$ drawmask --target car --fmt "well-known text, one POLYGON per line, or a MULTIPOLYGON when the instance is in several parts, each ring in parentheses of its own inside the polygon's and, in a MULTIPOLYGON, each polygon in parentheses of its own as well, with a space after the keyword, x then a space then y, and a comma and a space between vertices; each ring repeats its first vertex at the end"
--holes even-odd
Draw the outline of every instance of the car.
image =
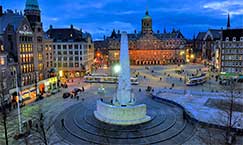
POLYGON ((63 98, 65 99, 71 96, 72 95, 68 92, 67 92, 63 94, 63 98))

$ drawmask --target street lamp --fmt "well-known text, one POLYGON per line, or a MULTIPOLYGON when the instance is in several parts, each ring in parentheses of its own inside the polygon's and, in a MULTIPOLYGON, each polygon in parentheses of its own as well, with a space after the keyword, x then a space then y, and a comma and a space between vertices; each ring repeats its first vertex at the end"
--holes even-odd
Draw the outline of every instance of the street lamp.
POLYGON ((118 64, 117 64, 113 67, 113 71, 115 74, 119 74, 119 73, 121 70, 121 66, 118 64))
POLYGON ((16 85, 17 99, 17 108, 18 114, 19 128, 19 132, 21 135, 22 131, 21 118, 20 106, 19 101, 22 100, 19 90, 18 83, 17 68, 15 68, 15 73, 16 81, 16 85))

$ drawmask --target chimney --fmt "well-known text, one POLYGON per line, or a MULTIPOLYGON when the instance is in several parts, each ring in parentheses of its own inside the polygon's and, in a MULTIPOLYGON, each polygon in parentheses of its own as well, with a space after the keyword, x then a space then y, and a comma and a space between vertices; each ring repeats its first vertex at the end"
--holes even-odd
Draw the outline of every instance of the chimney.
POLYGON ((160 32, 158 29, 157 31, 158 35, 160 32))
POLYGON ((73 29, 73 25, 71 24, 70 28, 73 29))
POLYGON ((51 25, 50 24, 49 29, 53 29, 53 26, 51 25))
POLYGON ((120 30, 118 30, 118 34, 120 34, 120 30))
POLYGON ((3 9, 1 5, 0 6, 0 18, 3 14, 3 9))
POLYGON ((137 32, 135 29, 134 31, 135 35, 137 32))
POLYGON ((104 35, 103 37, 105 41, 106 37, 106 36, 104 35))

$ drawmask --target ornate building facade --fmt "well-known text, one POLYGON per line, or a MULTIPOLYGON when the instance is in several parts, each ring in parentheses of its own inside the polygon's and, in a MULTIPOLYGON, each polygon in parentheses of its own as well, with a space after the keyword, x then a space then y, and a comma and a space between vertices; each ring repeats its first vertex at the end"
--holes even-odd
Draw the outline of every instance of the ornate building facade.
MULTIPOLYGON (((2 46, 7 54, 8 60, 11 58, 11 61, 7 62, 14 62, 14 68, 10 70, 14 76, 12 77, 18 79, 18 86, 20 89, 21 98, 24 100, 29 100, 33 101, 39 93, 48 92, 52 90, 49 88, 56 88, 57 84, 57 78, 50 78, 49 71, 54 66, 50 65, 45 65, 47 60, 48 63, 53 61, 53 57, 48 56, 48 60, 46 55, 50 54, 52 50, 52 40, 46 39, 44 37, 44 33, 41 20, 41 12, 39 8, 38 0, 26 0, 24 14, 21 12, 9 10, 3 11, 0 5, 0 38, 2 41, 2 46), (45 84, 44 89, 41 87, 43 83, 45 84), (45 49, 46 45, 48 48, 48 53, 45 49), (42 88, 43 92, 38 91, 42 88), (49 81, 54 80, 55 81, 49 81)), ((9 92, 11 94, 16 94, 16 86, 14 82, 9 92)))
POLYGON ((54 61, 54 66, 58 69, 61 74, 64 74, 60 77, 70 78, 83 76, 86 73, 91 72, 91 68, 93 63, 94 57, 94 45, 90 34, 88 33, 84 33, 80 30, 76 29, 71 24, 70 28, 53 28, 51 25, 49 29, 46 33, 48 38, 53 39, 54 61))
MULTIPOLYGON (((152 17, 149 16, 149 12, 147 10, 142 20, 142 29, 140 33, 135 32, 132 34, 128 34, 129 43, 129 47, 130 63, 133 65, 155 65, 172 64, 185 63, 185 57, 182 52, 184 52, 186 41, 184 37, 180 31, 173 29, 173 31, 169 33, 166 32, 166 30, 162 33, 158 32, 154 34, 152 27, 152 17)), ((106 38, 104 41, 106 41, 108 52, 108 56, 110 64, 115 63, 119 61, 120 41, 121 35, 120 31, 116 32, 113 29, 111 36, 106 38)))

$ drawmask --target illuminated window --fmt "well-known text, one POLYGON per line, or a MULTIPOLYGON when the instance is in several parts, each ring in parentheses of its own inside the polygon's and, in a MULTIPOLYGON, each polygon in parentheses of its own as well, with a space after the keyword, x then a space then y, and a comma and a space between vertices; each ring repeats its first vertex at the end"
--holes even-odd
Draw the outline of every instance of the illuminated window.
POLYGON ((24 65, 23 68, 24 68, 23 71, 25 74, 26 70, 26 65, 24 65))
POLYGON ((4 52, 4 46, 2 44, 0 48, 2 52, 3 50, 4 52))
POLYGON ((43 58, 43 55, 40 53, 38 54, 38 58, 41 62, 43 58))
POLYGON ((0 61, 0 65, 4 65, 5 63, 3 56, 2 58, 1 56, 0 61))
POLYGON ((26 57, 24 53, 23 55, 22 62, 26 62, 26 57))
POLYGON ((38 64, 38 68, 40 72, 41 71, 43 70, 43 64, 41 63, 42 64, 38 64))
POLYGON ((229 37, 226 37, 226 41, 229 41, 229 37))

